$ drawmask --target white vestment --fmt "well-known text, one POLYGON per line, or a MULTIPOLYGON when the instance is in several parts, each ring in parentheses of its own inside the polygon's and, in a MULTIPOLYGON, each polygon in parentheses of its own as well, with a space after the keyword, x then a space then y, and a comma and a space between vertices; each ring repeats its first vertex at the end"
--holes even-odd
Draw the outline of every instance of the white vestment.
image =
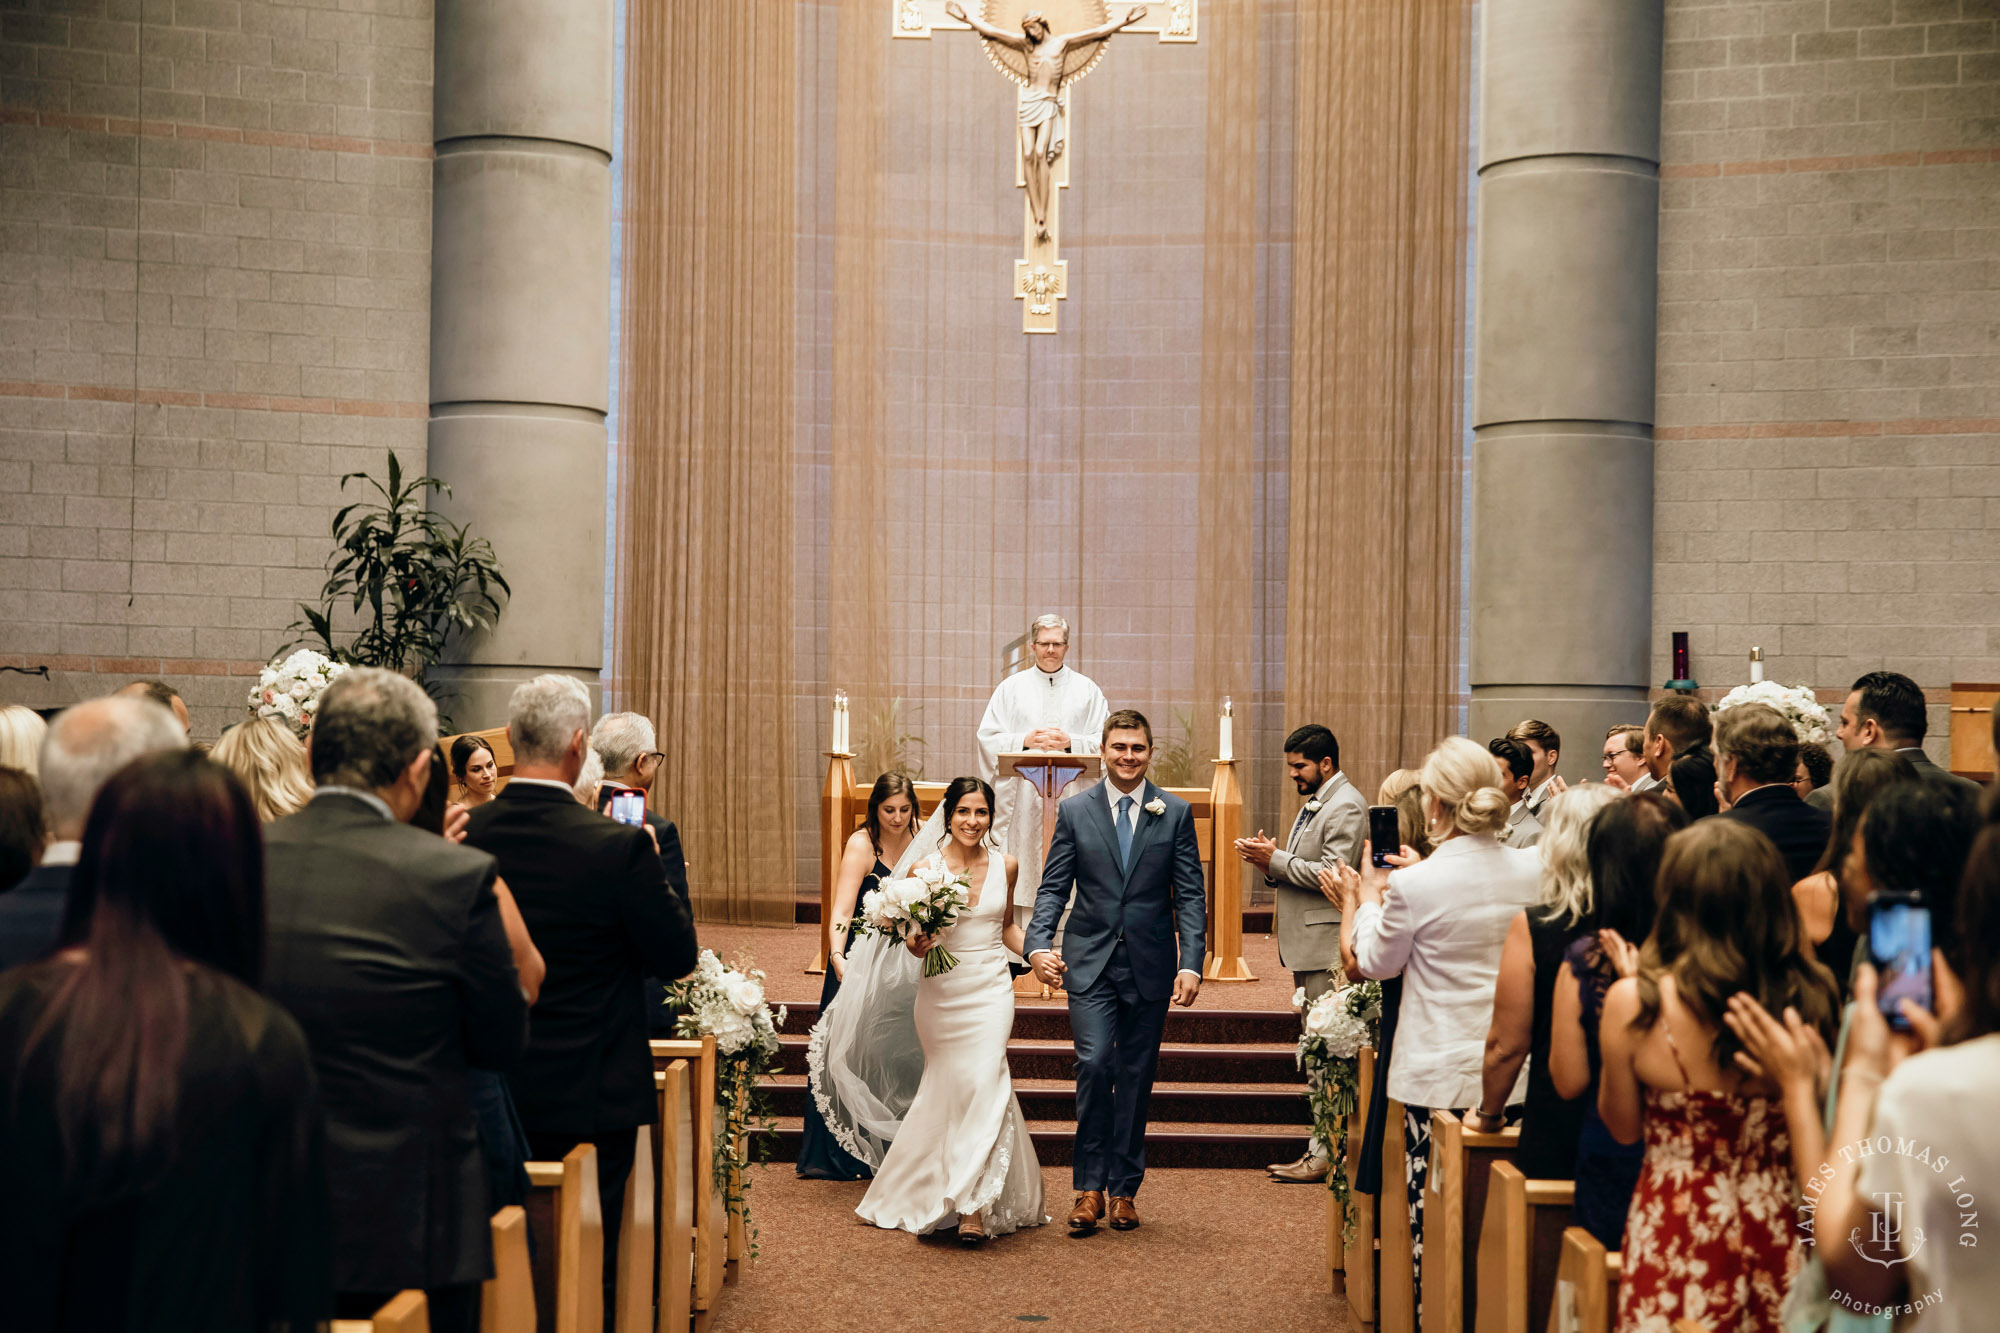
POLYGON ((1044 727, 1056 727, 1070 735, 1072 753, 1097 754, 1102 728, 1109 711, 1105 697, 1093 681, 1066 666, 1051 674, 1032 666, 1003 680, 992 696, 979 728, 980 775, 995 787, 995 830, 1003 850, 1020 861, 1015 893, 1015 904, 1031 906, 1040 883, 1042 866, 1042 803, 1040 795, 1024 778, 998 776, 999 755, 1026 750, 1026 735, 1044 727))

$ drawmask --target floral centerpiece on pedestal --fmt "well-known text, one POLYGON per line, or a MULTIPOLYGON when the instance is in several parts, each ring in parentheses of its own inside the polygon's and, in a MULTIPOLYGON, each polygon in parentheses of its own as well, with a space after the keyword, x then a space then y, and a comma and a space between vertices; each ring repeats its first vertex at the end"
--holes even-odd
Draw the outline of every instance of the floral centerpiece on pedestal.
POLYGON ((1313 1142, 1316 1155, 1325 1155, 1331 1163, 1327 1183, 1343 1210, 1343 1239, 1351 1238, 1350 1184, 1346 1168, 1348 1124, 1359 1107, 1358 1069, 1360 1049, 1378 1044, 1382 997, 1380 983, 1370 980, 1328 991, 1307 1007, 1303 987, 1293 993, 1293 1006, 1303 1011, 1303 1031, 1297 1046, 1296 1065, 1308 1074, 1308 1096, 1313 1115, 1313 1142))
POLYGON ((746 1231, 754 1238, 747 1202, 749 1182, 744 1170, 751 1158, 753 1133, 760 1159, 768 1156, 773 1119, 760 1080, 775 1069, 781 1044, 777 1033, 787 1014, 782 1005, 774 1013, 764 994, 764 972, 723 963, 712 949, 702 949, 693 973, 667 988, 666 1004, 676 1012, 676 1035, 685 1038, 715 1037, 718 1062, 716 1088, 718 1141, 713 1154, 716 1187, 729 1209, 742 1217, 746 1231))
POLYGON ((329 685, 350 668, 314 650, 301 649, 263 668, 247 702, 253 716, 283 720, 302 740, 308 735, 321 696, 329 685))
POLYGON ((1829 746, 1833 739, 1827 711, 1817 700, 1813 690, 1804 686, 1785 686, 1773 681, 1763 681, 1736 687, 1714 705, 1712 711, 1718 713, 1739 705, 1754 703, 1764 704, 1776 710, 1792 725, 1800 741, 1829 746))

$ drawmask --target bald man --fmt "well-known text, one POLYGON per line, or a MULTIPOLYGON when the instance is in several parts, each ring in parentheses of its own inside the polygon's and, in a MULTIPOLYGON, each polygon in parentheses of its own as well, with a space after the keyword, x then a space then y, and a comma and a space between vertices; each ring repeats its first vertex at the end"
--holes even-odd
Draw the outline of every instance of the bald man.
POLYGON ((168 711, 150 700, 126 696, 121 695, 84 702, 61 712, 48 727, 38 759, 47 816, 55 838, 44 851, 40 864, 11 890, 0 895, 0 970, 33 960, 55 945, 62 929, 72 871, 80 855, 85 822, 98 791, 117 771, 143 754, 186 746, 185 730, 168 711))
POLYGON ((170 686, 160 680, 140 680, 132 682, 118 690, 113 697, 147 698, 171 711, 181 727, 184 737, 191 738, 191 728, 189 712, 181 696, 170 686))

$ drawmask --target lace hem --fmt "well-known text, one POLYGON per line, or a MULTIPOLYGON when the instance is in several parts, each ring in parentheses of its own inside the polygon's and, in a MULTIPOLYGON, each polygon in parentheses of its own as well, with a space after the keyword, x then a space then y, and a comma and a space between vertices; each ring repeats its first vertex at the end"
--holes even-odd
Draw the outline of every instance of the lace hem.
POLYGON ((995 1147, 969 1197, 962 1201, 947 1199, 948 1219, 967 1214, 984 1214, 985 1231, 992 1237, 1006 1235, 1024 1226, 1042 1225, 1048 1221, 1047 1215, 1038 1215, 1038 1210, 999 1209, 1012 1170, 1015 1140, 1021 1126, 1018 1100, 1010 1090, 1008 1108, 1003 1118, 995 1147))
POLYGON ((826 1091, 824 1014, 810 1031, 807 1056, 809 1091, 830 1134, 845 1151, 872 1168, 879 1168, 885 1155, 866 1144, 838 1118, 826 1091))

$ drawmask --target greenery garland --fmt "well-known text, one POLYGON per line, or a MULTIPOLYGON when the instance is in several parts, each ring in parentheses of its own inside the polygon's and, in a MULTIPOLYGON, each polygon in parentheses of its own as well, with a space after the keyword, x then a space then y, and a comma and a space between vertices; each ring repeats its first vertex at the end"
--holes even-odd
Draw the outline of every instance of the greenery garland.
POLYGON ((1331 1162, 1326 1183, 1341 1207, 1343 1243, 1352 1241, 1354 1224, 1347 1167, 1349 1122, 1359 1109, 1359 1051, 1364 1046, 1378 1046, 1382 991, 1378 982, 1366 981, 1327 992, 1306 1007, 1302 990, 1294 995, 1294 1003, 1302 1008, 1304 1029, 1297 1046, 1296 1065, 1307 1073, 1314 1151, 1331 1162))

